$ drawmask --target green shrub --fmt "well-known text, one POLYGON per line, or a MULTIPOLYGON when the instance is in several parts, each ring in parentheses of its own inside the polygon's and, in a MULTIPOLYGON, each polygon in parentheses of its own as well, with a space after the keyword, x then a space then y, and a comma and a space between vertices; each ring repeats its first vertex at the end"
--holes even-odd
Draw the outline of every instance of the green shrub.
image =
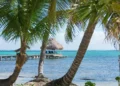
POLYGON ((92 81, 87 81, 85 84, 85 86, 95 86, 97 84, 90 82, 92 81))
POLYGON ((120 76, 116 76, 118 77, 114 78, 118 81, 120 81, 120 76))
POLYGON ((120 86, 120 76, 118 76, 114 79, 116 79, 117 82, 118 80, 118 86, 120 86))

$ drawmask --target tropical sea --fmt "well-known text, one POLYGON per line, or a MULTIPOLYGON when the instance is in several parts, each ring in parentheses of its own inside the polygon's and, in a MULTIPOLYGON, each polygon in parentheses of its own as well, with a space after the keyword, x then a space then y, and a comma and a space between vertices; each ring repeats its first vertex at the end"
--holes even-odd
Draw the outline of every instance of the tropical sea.
MULTIPOLYGON (((74 78, 73 82, 78 84, 81 83, 86 82, 86 79, 90 79, 93 82, 99 82, 97 83, 106 82, 110 82, 117 83, 115 79, 115 77, 119 75, 119 70, 118 55, 120 55, 120 52, 115 50, 100 50, 102 51, 94 50, 88 50, 81 64, 77 73, 74 78)), ((66 56, 67 56, 67 58, 55 59, 45 59, 44 66, 44 72, 45 76, 53 80, 59 78, 65 74, 71 65, 73 60, 74 60, 75 56, 77 51, 71 50, 63 50, 61 51, 57 51, 66 56)), ((21 84, 19 83, 24 83, 28 81, 33 79, 37 74, 37 71, 39 59, 35 59, 37 60, 28 60, 25 64, 22 69, 19 77, 16 82, 16 83, 21 84)), ((15 61, 0 61, 0 79, 7 78, 13 72, 15 65, 15 61)), ((0 55, 15 55, 15 52, 11 50, 7 51, 1 50, 0 53, 0 55)), ((36 50, 30 50, 32 51, 27 51, 27 54, 30 55, 39 55, 40 53, 40 51, 36 50)), ((105 85, 108 86, 110 85, 105 85)), ((79 86, 81 86, 80 84, 79 86)))

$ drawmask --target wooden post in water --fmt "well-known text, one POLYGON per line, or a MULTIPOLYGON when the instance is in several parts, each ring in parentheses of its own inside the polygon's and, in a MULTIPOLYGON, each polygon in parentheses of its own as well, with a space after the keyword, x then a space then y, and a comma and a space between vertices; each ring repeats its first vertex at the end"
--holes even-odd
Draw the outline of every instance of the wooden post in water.
POLYGON ((5 60, 6 62, 7 60, 7 56, 4 56, 5 60))
POLYGON ((12 60, 12 56, 10 56, 10 60, 12 60))
POLYGON ((2 61, 2 56, 0 56, 0 61, 2 61))

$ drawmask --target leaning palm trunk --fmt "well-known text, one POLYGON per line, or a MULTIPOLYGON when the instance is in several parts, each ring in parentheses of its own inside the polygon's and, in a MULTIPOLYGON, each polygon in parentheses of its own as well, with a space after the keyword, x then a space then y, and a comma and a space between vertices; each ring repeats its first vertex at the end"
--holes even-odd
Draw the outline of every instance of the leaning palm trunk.
POLYGON ((82 41, 80 45, 76 56, 70 68, 66 74, 61 78, 53 81, 47 84, 47 86, 69 86, 71 83, 80 65, 82 61, 82 59, 83 59, 89 44, 94 31, 96 24, 97 23, 93 21, 95 21, 95 18, 91 19, 87 28, 84 34, 82 41))
POLYGON ((43 39, 42 44, 40 56, 38 68, 38 78, 42 78, 43 76, 43 70, 44 62, 45 54, 46 50, 47 42, 49 36, 48 35, 47 39, 43 39))
POLYGON ((5 79, 1 79, 0 82, 0 86, 12 86, 13 84, 17 79, 17 77, 18 77, 22 67, 26 61, 26 56, 25 52, 26 48, 26 44, 24 41, 21 46, 21 50, 20 53, 17 53, 16 60, 16 65, 13 73, 9 78, 5 79))
POLYGON ((50 4, 48 14, 48 31, 46 31, 45 35, 44 35, 42 44, 40 57, 38 69, 38 77, 41 77, 42 79, 43 75, 43 65, 45 56, 46 48, 49 36, 50 33, 49 33, 52 27, 53 26, 54 26, 56 19, 56 1, 58 0, 50 0, 50 4))

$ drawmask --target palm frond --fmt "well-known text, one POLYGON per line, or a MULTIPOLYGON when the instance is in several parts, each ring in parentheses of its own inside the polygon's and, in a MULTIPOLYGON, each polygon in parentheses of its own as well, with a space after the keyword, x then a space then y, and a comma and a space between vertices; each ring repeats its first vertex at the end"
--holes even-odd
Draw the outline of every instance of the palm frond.
POLYGON ((74 32, 75 34, 74 29, 75 29, 73 23, 72 25, 72 21, 68 21, 67 27, 65 33, 65 40, 67 43, 72 42, 74 37, 75 37, 74 32))
POLYGON ((112 41, 111 42, 115 45, 116 45, 120 43, 120 21, 119 23, 120 19, 120 16, 116 14, 113 14, 109 20, 106 26, 105 32, 106 36, 106 40, 112 41))
MULTIPOLYGON (((54 0, 48 1, 50 0, 12 0, 9 6, 9 9, 6 7, 4 8, 9 10, 7 11, 5 11, 6 13, 6 15, 2 14, 6 17, 0 17, 2 22, 5 24, 1 23, 1 26, 4 27, 3 30, 2 35, 5 39, 10 41, 12 40, 16 40, 20 38, 25 38, 28 44, 30 43, 31 44, 44 37, 49 34, 53 34, 54 35, 58 29, 60 25, 62 25, 68 16, 68 10, 70 3, 66 0, 54 0)), ((2 7, 0 11, 4 10, 2 7)), ((4 5, 6 6, 8 5, 4 5)))
POLYGON ((17 16, 14 17, 10 19, 12 20, 10 20, 5 24, 3 28, 5 29, 3 31, 1 35, 6 41, 10 40, 8 41, 16 40, 20 37, 21 33, 21 29, 19 24, 17 16), (17 27, 17 31, 16 29, 17 27))

